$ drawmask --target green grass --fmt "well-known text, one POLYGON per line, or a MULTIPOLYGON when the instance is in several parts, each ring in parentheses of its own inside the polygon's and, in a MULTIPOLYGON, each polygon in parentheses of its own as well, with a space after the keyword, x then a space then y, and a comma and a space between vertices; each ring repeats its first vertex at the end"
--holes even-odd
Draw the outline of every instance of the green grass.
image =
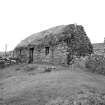
POLYGON ((1 104, 0 105, 5 105, 2 103, 9 103, 6 105, 45 105, 48 101, 53 100, 54 100, 58 97, 62 97, 64 98, 69 97, 78 93, 84 93, 88 92, 95 93, 104 93, 105 91, 105 77, 101 75, 95 74, 90 73, 82 71, 80 68, 75 67, 71 69, 71 68, 66 67, 56 66, 57 71, 47 72, 46 73, 40 72, 47 66, 45 65, 30 65, 28 66, 35 67, 37 66, 41 68, 39 68, 29 71, 25 71, 24 69, 27 65, 16 65, 18 66, 14 66, 4 69, 5 70, 1 73, 5 75, 0 79, 1 88, 0 89, 0 100, 1 104), (17 69, 18 67, 18 71, 17 69))

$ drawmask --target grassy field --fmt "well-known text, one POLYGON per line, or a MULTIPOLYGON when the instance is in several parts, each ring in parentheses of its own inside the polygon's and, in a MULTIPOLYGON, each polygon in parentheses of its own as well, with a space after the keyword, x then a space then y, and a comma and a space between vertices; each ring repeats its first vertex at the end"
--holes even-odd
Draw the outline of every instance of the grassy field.
POLYGON ((46 67, 51 66, 49 65, 37 65, 33 64, 29 65, 21 64, 23 65, 16 65, 0 70, 0 105, 44 105, 49 101, 53 99, 55 99, 59 97, 64 97, 62 98, 68 97, 75 94, 83 92, 89 92, 89 91, 93 93, 96 92, 105 93, 105 77, 101 75, 94 74, 86 72, 85 73, 85 68, 83 69, 73 66, 72 68, 70 67, 55 66, 56 70, 54 70, 50 72, 45 72, 46 67))

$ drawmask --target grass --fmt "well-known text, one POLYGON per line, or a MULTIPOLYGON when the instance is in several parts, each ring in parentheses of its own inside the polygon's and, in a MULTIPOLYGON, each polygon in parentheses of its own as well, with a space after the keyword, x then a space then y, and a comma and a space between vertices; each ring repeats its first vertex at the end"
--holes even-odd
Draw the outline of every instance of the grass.
MULTIPOLYGON (((8 105, 44 105, 48 103, 49 101, 59 99, 60 101, 59 97, 65 98, 74 95, 82 93, 88 93, 86 92, 95 93, 105 93, 105 77, 101 75, 95 74, 90 73, 82 71, 81 68, 75 67, 71 70, 70 66, 68 69, 68 67, 56 66, 57 71, 53 71, 44 73, 42 72, 46 66, 50 66, 48 65, 17 65, 4 69, 4 71, 2 71, 2 75, 3 75, 0 80, 0 100, 1 104, 0 105, 4 105, 4 103, 8 105), (27 67, 27 66, 35 68, 35 69, 28 71, 23 68, 27 67), (15 69, 19 68, 18 69, 18 70, 15 69)), ((1 75, 1 70, 0 73, 1 75)))

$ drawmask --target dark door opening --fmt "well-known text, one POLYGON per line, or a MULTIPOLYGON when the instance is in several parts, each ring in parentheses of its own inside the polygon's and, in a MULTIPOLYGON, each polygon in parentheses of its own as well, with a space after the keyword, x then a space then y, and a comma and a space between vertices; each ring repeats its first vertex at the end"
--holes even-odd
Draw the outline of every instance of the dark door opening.
POLYGON ((47 56, 49 53, 49 47, 45 47, 45 55, 47 56))
POLYGON ((32 63, 33 62, 33 58, 34 48, 30 48, 29 51, 29 63, 32 63))

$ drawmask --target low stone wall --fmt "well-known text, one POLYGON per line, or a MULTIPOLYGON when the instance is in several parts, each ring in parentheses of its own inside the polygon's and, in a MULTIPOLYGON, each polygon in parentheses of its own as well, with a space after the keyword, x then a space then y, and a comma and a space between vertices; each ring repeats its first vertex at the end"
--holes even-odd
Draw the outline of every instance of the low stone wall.
POLYGON ((19 59, 20 62, 28 63, 29 59, 29 50, 24 48, 25 49, 21 49, 17 50, 14 52, 16 54, 14 56, 19 59), (21 51, 20 52, 20 50, 21 50, 21 51))

